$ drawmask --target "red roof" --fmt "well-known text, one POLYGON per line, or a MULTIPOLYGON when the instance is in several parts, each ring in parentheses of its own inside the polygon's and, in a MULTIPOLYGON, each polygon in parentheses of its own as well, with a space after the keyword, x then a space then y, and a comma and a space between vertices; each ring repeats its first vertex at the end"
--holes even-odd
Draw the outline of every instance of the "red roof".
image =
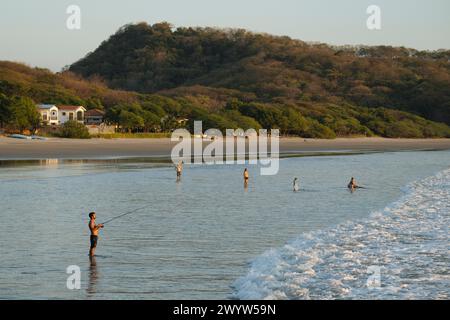
POLYGON ((85 108, 82 106, 77 106, 63 105, 59 105, 61 106, 57 106, 60 110, 73 111, 74 111, 80 108, 85 108))
POLYGON ((85 112, 85 117, 94 116, 98 117, 99 116, 104 116, 105 112, 101 110, 97 109, 91 109, 93 110, 89 110, 85 112))

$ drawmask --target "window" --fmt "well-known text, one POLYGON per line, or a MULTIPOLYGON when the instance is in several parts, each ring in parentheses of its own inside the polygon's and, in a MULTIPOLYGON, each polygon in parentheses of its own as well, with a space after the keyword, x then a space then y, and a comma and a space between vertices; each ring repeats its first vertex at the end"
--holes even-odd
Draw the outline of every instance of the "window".
POLYGON ((77 114, 77 121, 83 121, 83 111, 78 111, 77 114))
POLYGON ((45 113, 42 115, 43 121, 47 121, 47 113, 45 113))
POLYGON ((70 112, 69 115, 69 120, 74 120, 74 113, 70 112))
POLYGON ((66 116, 66 112, 62 112, 62 116, 66 116))

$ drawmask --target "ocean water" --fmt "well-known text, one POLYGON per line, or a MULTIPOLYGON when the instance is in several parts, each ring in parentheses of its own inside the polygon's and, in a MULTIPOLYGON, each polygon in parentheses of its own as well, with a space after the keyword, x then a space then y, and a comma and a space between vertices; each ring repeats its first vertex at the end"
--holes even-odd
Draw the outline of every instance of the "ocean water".
POLYGON ((0 299, 353 299, 448 299, 450 295, 449 251, 450 177, 450 151, 422 151, 281 159, 279 175, 261 177, 257 166, 249 166, 251 180, 247 189, 242 180, 243 166, 186 166, 181 182, 176 182, 174 168, 145 161, 80 161, 2 162, 0 166, 0 299), (101 232, 95 261, 89 261, 88 211, 96 211, 99 223, 136 209, 141 209, 109 222, 101 232), (70 290, 66 287, 69 266, 79 266, 81 273, 81 289, 70 290), (345 186, 352 175, 367 188, 350 193, 345 186), (293 177, 300 177, 301 192, 292 192, 293 177))
POLYGON ((434 176, 410 184, 405 196, 382 210, 372 213, 369 218, 358 221, 344 223, 332 228, 306 233, 281 248, 268 251, 253 261, 251 268, 247 275, 236 281, 236 297, 242 299, 449 299, 450 295, 450 241, 449 237, 450 217, 450 169, 446 169, 434 176))

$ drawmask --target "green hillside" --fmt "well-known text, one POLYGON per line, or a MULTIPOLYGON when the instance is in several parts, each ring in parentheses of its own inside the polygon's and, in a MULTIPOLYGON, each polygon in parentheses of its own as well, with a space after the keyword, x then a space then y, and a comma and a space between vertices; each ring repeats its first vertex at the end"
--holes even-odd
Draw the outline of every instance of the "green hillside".
POLYGON ((185 86, 199 85, 208 87, 234 89, 254 96, 254 100, 261 102, 294 103, 299 102, 328 102, 338 104, 347 103, 367 107, 383 107, 411 112, 432 120, 450 124, 450 51, 424 52, 403 48, 381 47, 345 47, 335 48, 325 45, 311 45, 290 38, 251 33, 244 30, 222 30, 207 28, 182 28, 174 29, 167 23, 161 23, 151 26, 145 23, 125 26, 103 43, 93 52, 71 66, 70 70, 86 77, 97 75, 105 79, 110 87, 149 93, 185 86))
POLYGON ((123 27, 96 50, 71 66, 68 70, 56 74, 44 69, 34 68, 12 62, 0 61, 0 128, 13 129, 34 128, 37 124, 30 105, 37 103, 84 105, 88 108, 105 109, 108 121, 119 125, 123 131, 140 132, 168 132, 179 127, 192 128, 194 120, 202 120, 204 128, 280 129, 283 135, 322 138, 333 138, 337 136, 373 136, 418 138, 450 137, 450 55, 449 51, 433 52, 421 52, 409 49, 384 47, 334 48, 324 45, 311 45, 284 37, 256 34, 241 30, 226 30, 181 28, 174 30, 166 22, 151 26, 141 23, 123 27))

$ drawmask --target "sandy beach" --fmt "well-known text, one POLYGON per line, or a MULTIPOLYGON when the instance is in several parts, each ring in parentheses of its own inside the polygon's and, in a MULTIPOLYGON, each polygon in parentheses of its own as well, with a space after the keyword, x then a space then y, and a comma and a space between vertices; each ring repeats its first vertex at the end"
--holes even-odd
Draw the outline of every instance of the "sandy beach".
MULTIPOLYGON (((24 140, 2 137, 0 141, 0 160, 41 159, 80 159, 113 158, 156 157, 169 157, 172 147, 177 144, 167 139, 95 139, 85 140, 52 138, 45 140, 24 140)), ((324 140, 293 138, 280 138, 280 154, 298 153, 341 152, 397 151, 422 150, 443 150, 450 149, 450 139, 396 139, 374 138, 341 138, 333 140, 324 140)))

